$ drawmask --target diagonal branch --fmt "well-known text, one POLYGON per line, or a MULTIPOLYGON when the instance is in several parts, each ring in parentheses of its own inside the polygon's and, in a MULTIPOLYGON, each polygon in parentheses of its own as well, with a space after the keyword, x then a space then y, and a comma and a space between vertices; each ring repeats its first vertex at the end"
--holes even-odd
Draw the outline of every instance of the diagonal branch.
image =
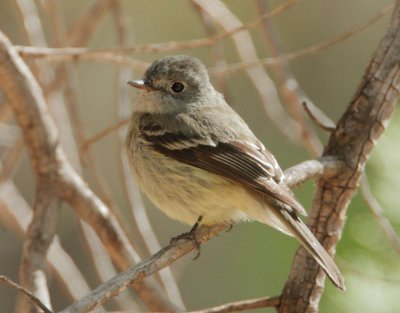
MULTIPOLYGON (((311 214, 309 222, 309 226, 332 256, 335 252, 335 247, 341 236, 344 226, 345 217, 348 205, 357 188, 368 157, 376 142, 387 126, 399 96, 400 74, 400 1, 396 0, 396 4, 387 33, 381 41, 351 102, 332 133, 323 155, 336 157, 342 160, 345 164, 339 174, 329 178, 325 177, 319 180, 311 214)), ((306 252, 300 248, 295 257, 291 273, 283 291, 281 304, 279 308, 280 313, 296 312, 297 313, 306 312, 310 313, 318 311, 318 304, 323 291, 323 285, 325 274, 306 252)))
MULTIPOLYGON (((146 277, 168 266, 186 254, 197 248, 196 243, 189 239, 185 239, 177 242, 173 242, 148 258, 125 272, 119 274, 103 284, 81 299, 59 313, 80 313, 89 312, 106 301, 116 296, 124 290, 131 284, 142 280, 146 277)), ((342 167, 342 163, 332 158, 328 158, 320 160, 309 160, 301 163, 285 171, 285 181, 291 187, 296 186, 307 180, 319 177, 330 177, 339 171, 342 167)), ((201 226, 195 233, 197 243, 204 243, 224 230, 229 229, 230 225, 217 225, 212 227, 201 226)))
MULTIPOLYGON (((22 131, 25 142, 39 186, 40 186, 42 177, 48 177, 45 185, 50 198, 63 200, 70 204, 77 214, 93 228, 101 239, 112 259, 120 270, 125 269, 140 260, 118 222, 107 206, 89 189, 67 160, 64 152, 59 144, 59 138, 57 130, 46 106, 42 91, 30 71, 8 39, 0 31, 0 83, 6 99, 12 108, 22 131)), ((140 281, 134 288, 151 310, 166 311, 174 311, 176 307, 164 299, 155 286, 140 281)), ((53 200, 49 205, 53 208, 53 200)))

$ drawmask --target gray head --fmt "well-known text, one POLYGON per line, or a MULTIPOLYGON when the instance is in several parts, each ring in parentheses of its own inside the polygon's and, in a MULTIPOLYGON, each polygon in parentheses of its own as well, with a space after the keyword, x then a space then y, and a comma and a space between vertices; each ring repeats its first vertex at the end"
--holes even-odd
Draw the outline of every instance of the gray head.
POLYGON ((183 55, 176 55, 162 58, 153 62, 144 74, 143 80, 131 81, 127 83, 134 87, 144 90, 145 92, 140 95, 137 105, 148 111, 161 111, 165 112, 180 109, 207 97, 214 90, 210 83, 208 74, 205 67, 199 59, 183 55))

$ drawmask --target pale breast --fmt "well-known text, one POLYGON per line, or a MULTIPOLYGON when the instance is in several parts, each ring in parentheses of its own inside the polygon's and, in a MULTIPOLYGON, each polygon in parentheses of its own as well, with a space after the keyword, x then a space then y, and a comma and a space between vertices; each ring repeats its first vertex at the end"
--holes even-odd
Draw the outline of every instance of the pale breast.
POLYGON ((241 211, 242 206, 251 204, 255 201, 247 191, 241 186, 222 177, 174 160, 167 157, 151 149, 148 145, 139 143, 131 154, 130 161, 131 159, 133 173, 142 189, 150 199, 157 206, 167 215, 172 218, 188 224, 194 224, 200 215, 203 216, 203 224, 209 224, 228 223, 243 219, 248 219, 246 214, 241 211))

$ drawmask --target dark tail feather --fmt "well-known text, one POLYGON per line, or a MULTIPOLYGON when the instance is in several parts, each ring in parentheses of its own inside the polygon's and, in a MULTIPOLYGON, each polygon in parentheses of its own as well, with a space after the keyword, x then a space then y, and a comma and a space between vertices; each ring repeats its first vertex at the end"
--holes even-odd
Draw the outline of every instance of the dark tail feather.
POLYGON ((335 286, 344 291, 345 289, 344 278, 336 264, 308 228, 302 221, 301 219, 294 214, 284 209, 280 212, 283 216, 285 220, 285 224, 289 229, 294 236, 300 241, 303 246, 313 257, 320 265, 324 270, 328 276, 335 286))

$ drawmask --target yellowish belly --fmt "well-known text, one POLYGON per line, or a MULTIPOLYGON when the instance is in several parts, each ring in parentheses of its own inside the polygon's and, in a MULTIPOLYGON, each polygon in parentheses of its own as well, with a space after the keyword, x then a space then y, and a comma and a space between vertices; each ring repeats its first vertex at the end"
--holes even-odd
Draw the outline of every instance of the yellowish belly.
POLYGON ((172 218, 188 224, 194 224, 200 215, 203 216, 203 223, 209 225, 221 223, 229 223, 245 219, 249 219, 248 215, 243 212, 244 207, 253 206, 261 206, 243 187, 222 177, 168 158, 156 152, 143 149, 138 153, 134 154, 131 160, 135 163, 132 167, 134 174, 142 189, 154 204, 160 208, 167 215, 172 218))

